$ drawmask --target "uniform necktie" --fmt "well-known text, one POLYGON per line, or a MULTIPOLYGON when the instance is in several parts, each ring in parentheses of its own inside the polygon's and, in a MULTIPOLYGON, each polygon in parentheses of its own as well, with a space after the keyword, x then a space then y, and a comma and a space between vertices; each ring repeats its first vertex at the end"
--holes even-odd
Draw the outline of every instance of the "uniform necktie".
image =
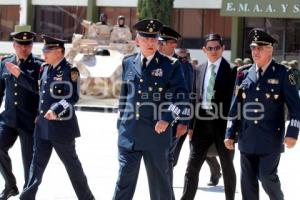
POLYGON ((23 64, 25 60, 23 59, 19 59, 19 65, 22 65, 23 64))
POLYGON ((210 77, 207 88, 207 93, 206 100, 207 104, 211 104, 211 101, 214 94, 214 87, 215 83, 216 75, 215 71, 216 65, 212 64, 209 66, 211 70, 210 73, 210 77))
POLYGON ((51 73, 52 69, 53 71, 53 66, 51 65, 48 66, 47 74, 51 73))
POLYGON ((145 56, 142 60, 142 72, 145 70, 147 62, 147 58, 145 56))
POLYGON ((258 71, 258 80, 260 80, 262 76, 262 72, 263 72, 262 68, 259 68, 258 71))

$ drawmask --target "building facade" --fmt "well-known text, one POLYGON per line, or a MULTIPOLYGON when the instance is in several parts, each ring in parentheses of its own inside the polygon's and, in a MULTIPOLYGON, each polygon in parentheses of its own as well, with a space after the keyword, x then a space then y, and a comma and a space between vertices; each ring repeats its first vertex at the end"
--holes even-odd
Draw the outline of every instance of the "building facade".
MULTIPOLYGON (((247 36, 250 30, 255 27, 264 29, 274 36, 279 42, 275 49, 275 59, 282 60, 300 59, 300 38, 298 37, 300 32, 300 5, 299 0, 274 0, 270 1, 248 0, 212 0, 208 1, 200 0, 174 0, 173 18, 172 25, 183 37, 180 46, 191 49, 198 49, 202 48, 204 35, 213 32, 221 34, 224 37, 226 50, 231 50, 231 57, 232 61, 236 57, 250 57, 250 50, 247 36)), ((108 22, 111 24, 116 24, 117 16, 122 15, 126 16, 126 23, 130 28, 137 21, 136 12, 137 0, 51 0, 47 1, 43 0, 0 0, 0 40, 5 41, 10 40, 9 33, 13 31, 15 24, 28 24, 32 26, 32 30, 38 33, 45 33, 71 41, 73 33, 83 33, 84 29, 80 24, 80 19, 86 19, 95 22, 99 19, 100 13, 105 12, 108 16, 108 22)))
POLYGON ((278 43, 274 49, 274 56, 277 61, 286 60, 294 60, 292 59, 300 60, 300 40, 299 36, 300 32, 300 4, 299 0, 274 0, 270 1, 250 0, 223 0, 221 8, 221 16, 227 16, 232 17, 232 36, 231 34, 232 41, 231 56, 250 57, 250 53, 248 37, 247 37, 250 30, 254 28, 259 28, 263 29, 277 39, 278 43))
MULTIPOLYGON (((1 16, 0 23, 0 29, 4 31, 0 36, 0 40, 9 40, 9 33, 12 31, 15 24, 19 24, 19 19, 22 13, 27 9, 27 13, 26 20, 21 20, 32 26, 32 30, 38 33, 46 33, 50 35, 61 37, 70 41, 73 33, 82 33, 84 29, 81 27, 79 19, 87 19, 95 22, 99 19, 100 13, 105 12, 108 16, 108 22, 111 24, 116 24, 116 20, 119 15, 124 15, 126 18, 126 23, 130 28, 137 21, 136 12, 137 0, 52 0, 48 1, 40 0, 0 0, 0 12, 1 16), (8 13, 14 13, 13 17, 8 13)), ((224 17, 220 16, 221 0, 203 1, 198 2, 190 0, 175 0, 174 5, 172 26, 180 32, 183 36, 181 46, 194 49, 198 49, 202 47, 203 41, 203 36, 211 32, 219 32, 224 38, 228 50, 230 48, 231 17, 224 17)))

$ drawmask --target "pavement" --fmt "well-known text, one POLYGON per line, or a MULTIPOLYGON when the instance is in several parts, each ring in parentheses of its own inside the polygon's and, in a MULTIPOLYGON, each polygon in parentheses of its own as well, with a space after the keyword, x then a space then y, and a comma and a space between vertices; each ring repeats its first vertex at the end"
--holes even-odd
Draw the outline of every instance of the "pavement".
MULTIPOLYGON (((77 111, 77 114, 81 130, 82 136, 76 140, 77 151, 85 172, 88 178, 89 185, 97 200, 111 200, 113 195, 118 173, 117 146, 117 134, 116 125, 117 113, 90 112, 84 111, 77 111)), ((54 151, 44 174, 43 181, 38 191, 36 200, 75 200, 77 199, 63 165, 59 159, 54 151)), ((285 194, 285 200, 295 200, 299 199, 298 194, 300 174, 298 170, 300 169, 300 161, 299 157, 300 151, 300 143, 294 149, 288 150, 282 155, 281 162, 279 168, 279 175, 281 179, 282 188, 285 194)), ((214 187, 205 186, 210 176, 208 165, 204 164, 201 170, 198 191, 195 200, 225 200, 224 193, 223 180, 221 179, 219 185, 214 187)), ((179 160, 174 172, 174 188, 176 199, 180 199, 183 188, 183 180, 187 162, 189 151, 188 141, 186 139, 179 160)), ((13 169, 16 176, 19 189, 21 190, 23 183, 23 170, 21 158, 19 140, 9 152, 13 161, 13 169)), ((133 200, 150 200, 147 179, 144 165, 142 164, 135 194, 133 200)), ((239 168, 239 154, 237 150, 234 161, 237 174, 237 180, 239 180, 240 169, 239 168)), ((236 200, 241 200, 240 187, 238 182, 236 193, 236 200)), ((261 200, 269 200, 262 188, 260 191, 261 200)), ((3 187, 4 181, 0 176, 0 191, 3 187)), ((12 197, 8 200, 15 200, 19 197, 12 197)))

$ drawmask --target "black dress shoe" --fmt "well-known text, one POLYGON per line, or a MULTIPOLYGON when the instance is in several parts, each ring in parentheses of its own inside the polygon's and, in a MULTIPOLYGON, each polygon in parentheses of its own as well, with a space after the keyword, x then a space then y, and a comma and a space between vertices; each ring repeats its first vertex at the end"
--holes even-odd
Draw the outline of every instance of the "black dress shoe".
POLYGON ((220 174, 216 176, 212 176, 210 179, 210 181, 206 184, 209 186, 214 186, 218 185, 220 177, 221 177, 221 174, 220 174))
POLYGON ((0 195, 0 200, 7 200, 9 197, 18 195, 19 193, 18 189, 15 185, 15 187, 7 188, 4 189, 0 195))

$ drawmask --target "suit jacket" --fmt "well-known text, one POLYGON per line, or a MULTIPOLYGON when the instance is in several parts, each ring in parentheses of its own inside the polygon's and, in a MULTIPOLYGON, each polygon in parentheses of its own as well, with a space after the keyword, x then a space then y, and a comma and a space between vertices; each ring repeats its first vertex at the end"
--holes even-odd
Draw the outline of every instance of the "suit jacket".
MULTIPOLYGON (((215 121, 216 126, 220 127, 220 130, 224 130, 223 134, 223 138, 226 128, 226 124, 227 120, 223 116, 227 117, 230 107, 232 96, 234 84, 233 85, 234 76, 229 63, 223 58, 222 59, 216 77, 214 88, 215 92, 211 102, 217 105, 218 111, 214 110, 218 117, 215 121)), ((194 96, 193 104, 194 104, 195 111, 201 115, 201 113, 206 112, 198 105, 202 103, 204 87, 204 81, 208 63, 206 61, 205 63, 198 65, 195 70, 194 79, 194 84, 193 88, 194 96)), ((195 116, 190 124, 190 128, 194 128, 195 124, 195 116)))
POLYGON ((30 134, 34 133, 33 132, 34 126, 34 120, 37 114, 39 97, 37 93, 32 90, 27 90, 24 86, 23 88, 22 80, 27 80, 25 81, 34 87, 38 89, 38 81, 40 69, 43 61, 39 58, 36 57, 31 54, 28 57, 23 63, 17 63, 17 58, 15 54, 1 58, 0 67, 0 106, 1 104, 5 93, 5 108, 1 115, 3 122, 8 126, 14 128, 19 128, 24 130, 30 134), (20 66, 21 71, 21 75, 16 79, 7 69, 5 65, 6 62, 10 62, 20 66))
POLYGON ((230 112, 230 116, 232 120, 228 121, 228 127, 226 133, 226 138, 234 139, 236 131, 239 132, 238 138, 239 148, 241 152, 255 154, 265 154, 275 152, 282 152, 284 148, 283 144, 285 133, 284 104, 286 104, 289 111, 290 121, 286 132, 286 136, 295 138, 297 139, 300 126, 300 101, 298 92, 296 88, 296 83, 293 75, 284 66, 272 61, 268 67, 260 80, 257 80, 256 65, 252 65, 248 72, 242 80, 240 87, 234 98, 230 112), (243 109, 241 112, 240 108, 247 109, 247 111, 244 115, 243 109))
POLYGON ((177 60, 172 61, 167 57, 162 55, 158 52, 156 52, 153 58, 144 71, 141 71, 141 54, 139 53, 128 56, 123 59, 123 67, 121 91, 119 105, 120 118, 117 125, 119 133, 118 144, 122 148, 138 150, 147 150, 151 149, 164 148, 168 149, 171 143, 171 130, 170 126, 163 134, 157 134, 154 129, 156 122, 160 120, 165 120, 171 125, 173 124, 183 116, 185 112, 186 104, 188 101, 187 89, 184 83, 184 79, 180 64, 177 60), (185 105, 176 105, 176 103, 182 103, 185 105), (184 95, 176 95, 179 93, 184 95))

